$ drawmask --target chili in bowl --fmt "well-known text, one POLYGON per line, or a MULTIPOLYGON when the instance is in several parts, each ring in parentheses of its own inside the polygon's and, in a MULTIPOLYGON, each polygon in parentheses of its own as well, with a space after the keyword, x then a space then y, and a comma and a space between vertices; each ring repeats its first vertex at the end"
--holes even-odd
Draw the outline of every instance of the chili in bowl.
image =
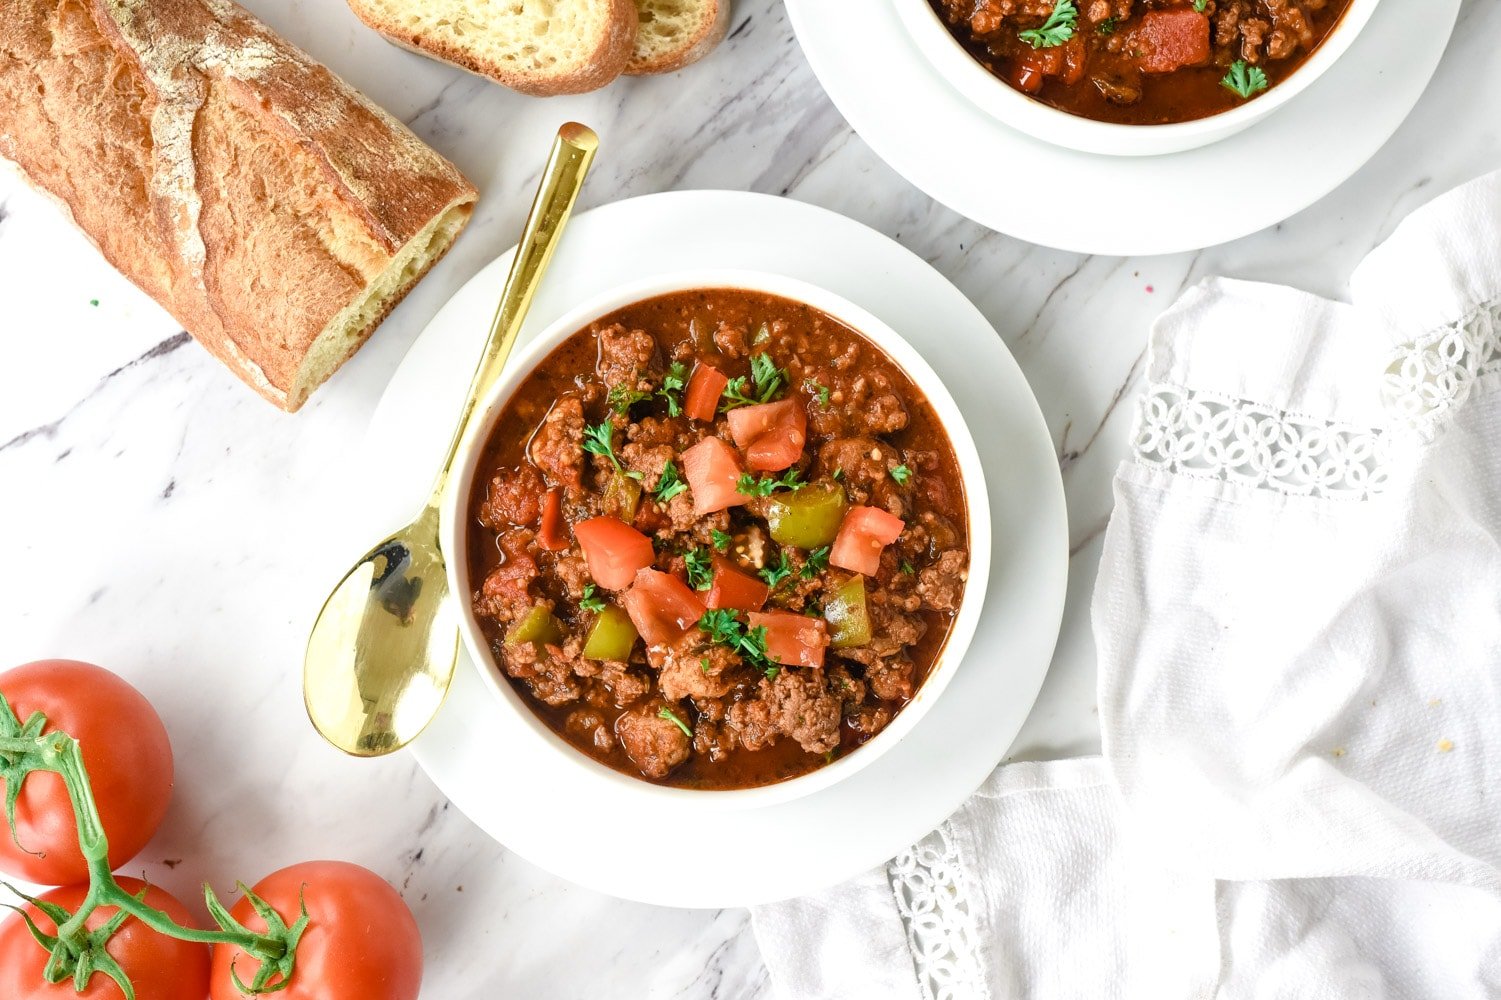
POLYGON ((1340 59, 1369 20, 1379 0, 895 0, 912 37, 931 63, 957 90, 1003 122, 1042 140, 1087 152, 1130 156, 1175 152, 1211 143, 1243 130, 1288 102, 1340 59))
POLYGON ((936 375, 908 344, 871 314, 823 289, 777 275, 742 271, 703 271, 649 278, 579 306, 541 332, 488 394, 445 501, 443 539, 464 640, 509 724, 532 735, 538 752, 560 755, 592 786, 741 807, 790 800, 840 780, 873 761, 908 733, 948 683, 974 634, 989 574, 990 514, 979 457, 958 408, 936 375))

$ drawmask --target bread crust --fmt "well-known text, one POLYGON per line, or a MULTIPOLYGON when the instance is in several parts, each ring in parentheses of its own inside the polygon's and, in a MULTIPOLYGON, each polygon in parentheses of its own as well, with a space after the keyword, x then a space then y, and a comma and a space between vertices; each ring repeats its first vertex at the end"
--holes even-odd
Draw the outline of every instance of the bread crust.
MULTIPOLYGON (((309 375, 302 364, 342 311, 361 301, 436 218, 466 219, 477 192, 460 173, 401 124, 229 0, 10 0, 0 35, 0 154, 16 162, 32 184, 58 199, 107 260, 170 311, 207 349, 271 402, 293 411, 336 365, 309 375)), ((447 246, 407 263, 412 275, 370 304, 375 319, 339 333, 351 354, 447 246)))
POLYGON ((633 76, 663 74, 678 71, 702 59, 715 49, 725 38, 729 30, 732 13, 730 0, 706 0, 715 7, 714 17, 702 26, 701 30, 682 47, 656 56, 634 55, 625 66, 624 74, 633 76))
POLYGON ((522 72, 441 38, 426 36, 393 23, 359 0, 346 0, 359 19, 396 45, 493 80, 520 93, 543 97, 585 93, 603 88, 620 76, 634 52, 638 18, 635 0, 607 0, 607 28, 600 36, 594 49, 574 70, 565 72, 522 72))

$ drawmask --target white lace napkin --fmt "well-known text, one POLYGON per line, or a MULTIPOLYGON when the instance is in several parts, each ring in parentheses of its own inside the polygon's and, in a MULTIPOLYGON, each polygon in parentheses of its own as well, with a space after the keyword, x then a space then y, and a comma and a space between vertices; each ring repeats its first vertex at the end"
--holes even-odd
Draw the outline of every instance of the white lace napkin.
POLYGON ((1139 404, 1134 460, 1121 468, 1094 604, 1104 759, 1005 766, 942 828, 881 869, 822 895, 756 909, 754 925, 780 998, 1188 1000, 1192 997, 1457 1000, 1501 995, 1501 174, 1450 192, 1413 216, 1358 269, 1349 306, 1276 287, 1213 279, 1190 291, 1154 326, 1148 387, 1139 404))

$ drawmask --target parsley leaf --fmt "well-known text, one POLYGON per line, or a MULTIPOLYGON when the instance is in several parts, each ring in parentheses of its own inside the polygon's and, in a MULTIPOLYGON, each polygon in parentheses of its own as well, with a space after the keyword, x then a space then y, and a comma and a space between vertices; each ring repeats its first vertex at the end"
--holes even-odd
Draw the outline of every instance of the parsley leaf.
POLYGON ((585 452, 604 457, 609 459, 617 471, 633 479, 639 480, 643 478, 641 473, 624 469, 614 452, 613 445, 614 425, 607 419, 597 425, 586 426, 582 447, 585 452))
POLYGON ((606 400, 613 410, 624 417, 632 406, 650 397, 649 393, 633 389, 624 384, 612 387, 606 400))
POLYGON ((903 560, 900 565, 900 572, 906 575, 915 575, 915 569, 909 561, 903 560))
POLYGON ((829 405, 830 391, 829 387, 820 383, 813 379, 807 379, 804 383, 804 387, 816 393, 816 396, 821 407, 827 409, 829 405))
POLYGON ((1269 86, 1269 81, 1264 71, 1259 67, 1249 66, 1245 60, 1236 60, 1220 83, 1225 87, 1244 99, 1248 99, 1257 93, 1266 90, 1269 86))
POLYGON ((1055 47, 1069 41, 1074 34, 1078 13, 1074 0, 1056 0, 1055 7, 1041 27, 1020 31, 1018 38, 1035 49, 1055 47))
POLYGON ((774 566, 769 564, 758 571, 760 576, 770 588, 774 589, 779 586, 784 579, 791 575, 793 571, 785 551, 781 551, 779 555, 779 562, 774 566))
POLYGON ((1118 20, 1116 17, 1108 17, 1098 23, 1096 30, 1098 34, 1107 36, 1112 34, 1117 30, 1118 20))
POLYGON ((683 553, 683 557, 688 580, 693 589, 701 591, 709 589, 712 584, 713 573, 710 562, 711 558, 709 554, 700 548, 696 547, 683 553))
POLYGON ((693 735, 692 731, 686 723, 680 718, 669 708, 664 706, 659 710, 658 717, 672 722, 691 740, 693 735))
POLYGON ((711 533, 712 544, 715 549, 720 552, 727 552, 732 541, 732 536, 728 533, 712 528, 711 533))
POLYGON ((656 394, 664 399, 667 404, 669 417, 678 417, 681 412, 681 401, 678 395, 686 386, 687 372, 685 365, 681 362, 673 362, 663 380, 663 386, 656 394))
POLYGON ((1196 12, 1204 13, 1207 7, 1208 0, 1193 0, 1193 5, 1196 12))
POLYGON ((606 606, 605 600, 597 595, 597 587, 593 584, 588 584, 584 589, 582 597, 579 602, 579 607, 584 610, 597 613, 603 611, 606 606))
POLYGON ((831 550, 829 546, 823 546, 808 553, 807 558, 799 573, 802 579, 811 580, 819 573, 827 569, 831 550))
POLYGON ((787 470, 779 479, 764 475, 758 480, 750 473, 742 473, 737 481, 736 490, 743 495, 754 497, 764 497, 769 496, 778 489, 785 489, 795 492, 807 484, 801 481, 801 474, 796 468, 787 470))
POLYGON ((844 477, 844 470, 840 467, 836 467, 831 477, 836 481, 842 481, 844 477))
POLYGON ((889 471, 890 477, 900 485, 907 485, 912 475, 910 468, 904 464, 891 468, 889 471))
POLYGON ((721 413, 744 405, 769 403, 786 382, 786 372, 774 364, 769 355, 763 353, 752 356, 750 381, 754 384, 751 392, 746 392, 747 378, 741 375, 730 379, 722 393, 725 402, 721 404, 721 413))
POLYGON ((688 489, 687 484, 681 479, 674 463, 670 459, 664 467, 653 495, 658 502, 664 505, 674 498, 688 489))
POLYGON ((709 635, 711 642, 723 645, 740 654, 748 663, 761 670, 769 677, 773 677, 778 669, 769 662, 766 651, 766 628, 761 626, 748 630, 731 609, 713 609, 705 612, 698 622, 698 627, 709 635))
POLYGON ((708 657, 702 657, 700 660, 701 671, 706 674, 709 672, 712 663, 708 657))

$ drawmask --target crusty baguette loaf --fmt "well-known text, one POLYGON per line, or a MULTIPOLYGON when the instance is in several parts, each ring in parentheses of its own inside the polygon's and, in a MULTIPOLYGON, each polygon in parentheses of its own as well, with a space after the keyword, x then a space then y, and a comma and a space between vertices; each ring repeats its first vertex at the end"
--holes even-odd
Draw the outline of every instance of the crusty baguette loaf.
POLYGON ((541 96, 583 93, 604 87, 620 75, 633 52, 638 20, 635 0, 557 0, 548 3, 483 0, 347 0, 356 16, 397 44, 491 78, 522 93, 541 96))
POLYGON ((634 52, 625 69, 627 75, 661 74, 677 71, 703 58, 723 40, 729 28, 731 13, 731 0, 637 0, 639 11, 639 28, 634 52))
POLYGON ((18 163, 32 183, 55 197, 108 260, 165 307, 212 352, 266 398, 290 412, 355 351, 402 296, 449 247, 471 213, 476 191, 455 168, 400 124, 229 0, 7 0, 0 21, 0 154, 18 163))

